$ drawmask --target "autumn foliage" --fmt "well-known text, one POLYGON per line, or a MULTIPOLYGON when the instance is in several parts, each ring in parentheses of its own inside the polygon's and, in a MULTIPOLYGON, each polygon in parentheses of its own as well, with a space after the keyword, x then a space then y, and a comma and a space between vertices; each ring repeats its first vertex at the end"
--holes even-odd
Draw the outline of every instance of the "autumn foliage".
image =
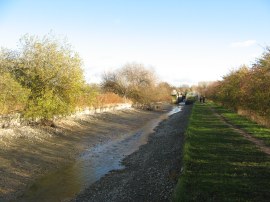
POLYGON ((170 101, 170 94, 172 87, 168 83, 164 82, 158 82, 157 76, 153 70, 148 68, 141 64, 137 63, 129 63, 118 69, 114 71, 105 73, 102 79, 102 89, 106 92, 112 92, 120 96, 131 100, 135 103, 144 105, 148 105, 154 102, 166 101, 170 101))
POLYGON ((144 104, 159 101, 170 100, 170 94, 171 88, 169 84, 165 83, 158 83, 155 75, 153 71, 146 69, 143 65, 134 63, 128 64, 124 67, 114 72, 104 75, 102 86, 95 84, 87 84, 84 78, 82 66, 82 61, 79 56, 66 41, 60 41, 51 35, 41 37, 26 35, 20 39, 17 50, 1 48, 0 53, 0 115, 4 115, 14 113, 18 113, 25 119, 35 120, 39 119, 44 120, 48 120, 60 115, 67 115, 79 110, 90 107, 98 108, 108 105, 132 101, 144 104))
POLYGON ((252 67, 242 66, 238 70, 232 71, 227 75, 223 77, 223 81, 218 81, 208 86, 207 91, 207 97, 211 98, 211 99, 236 110, 242 109, 251 111, 263 117, 270 118, 270 50, 268 47, 265 52, 256 62, 252 67))
POLYGON ((77 109, 82 109, 86 107, 97 106, 110 102, 123 102, 122 98, 114 94, 102 94, 98 85, 90 85, 85 82, 83 72, 81 59, 68 43, 60 41, 49 35, 42 38, 34 36, 26 35, 20 39, 17 50, 5 49, 0 49, 0 115, 14 113, 20 113, 22 118, 29 119, 40 119, 47 120, 59 115, 67 115, 73 112, 77 109))

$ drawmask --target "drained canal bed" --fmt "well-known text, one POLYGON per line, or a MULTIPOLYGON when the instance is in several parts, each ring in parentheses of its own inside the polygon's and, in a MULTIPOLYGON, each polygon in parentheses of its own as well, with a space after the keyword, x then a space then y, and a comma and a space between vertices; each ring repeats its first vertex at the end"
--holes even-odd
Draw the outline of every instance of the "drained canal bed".
POLYGON ((173 108, 170 112, 163 114, 149 121, 142 127, 122 135, 117 139, 100 144, 81 153, 74 163, 71 164, 54 172, 48 174, 36 180, 22 196, 17 199, 17 201, 67 201, 73 198, 77 194, 109 172, 113 170, 125 168, 120 164, 123 158, 137 150, 141 145, 146 144, 149 136, 154 130, 155 127, 162 121, 166 119, 171 115, 180 111, 182 106, 178 106, 173 108))

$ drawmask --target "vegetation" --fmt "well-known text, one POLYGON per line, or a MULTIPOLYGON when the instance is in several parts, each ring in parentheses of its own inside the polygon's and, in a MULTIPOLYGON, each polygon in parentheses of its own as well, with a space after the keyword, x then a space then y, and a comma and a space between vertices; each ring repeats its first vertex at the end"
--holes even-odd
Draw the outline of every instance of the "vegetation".
MULTIPOLYGON (((268 201, 270 197, 270 186, 269 182, 270 176, 270 157, 258 150, 254 144, 250 142, 230 128, 214 115, 214 112, 211 110, 212 104, 205 104, 195 103, 186 134, 186 139, 184 149, 184 157, 183 161, 184 167, 182 175, 180 177, 175 193, 175 201, 268 201)), ((249 123, 244 124, 249 125, 249 123)))
POLYGON ((214 109, 220 114, 224 117, 225 117, 227 121, 239 128, 247 132, 256 138, 257 138, 263 141, 265 145, 270 146, 270 128, 267 128, 260 125, 248 119, 247 118, 237 114, 231 110, 230 110, 219 105, 217 105, 213 103, 212 106, 213 110, 214 109))
POLYGON ((211 99, 235 110, 243 109, 254 113, 267 119, 270 119, 270 49, 267 47, 266 51, 257 61, 251 68, 244 66, 235 71, 230 72, 228 75, 224 76, 222 81, 216 82, 209 86, 206 91, 207 97, 211 99))
POLYGON ((169 84, 164 82, 158 83, 157 78, 152 70, 146 69, 143 65, 134 63, 128 64, 114 72, 104 74, 102 86, 95 84, 88 84, 85 82, 82 68, 82 61, 77 53, 73 51, 70 44, 57 40, 53 35, 47 35, 42 38, 35 36, 26 35, 20 39, 17 50, 1 49, 0 54, 0 115, 18 112, 26 119, 34 119, 48 120, 58 115, 65 115, 86 107, 96 107, 119 102, 125 102, 129 99, 136 103, 144 104, 159 101, 169 101, 171 88, 169 84))
POLYGON ((1 71, 4 72, 16 82, 17 90, 28 89, 27 99, 22 98, 23 93, 16 95, 16 100, 26 101, 22 112, 25 117, 50 119, 55 115, 65 114, 74 110, 76 98, 82 87, 84 82, 83 77, 83 72, 81 68, 81 61, 78 55, 73 51, 71 49, 69 45, 64 43, 61 44, 52 37, 47 36, 41 39, 33 36, 25 35, 20 41, 18 50, 2 50, 1 57, 1 71), (18 87, 20 84, 21 88, 18 87))
POLYGON ((124 102, 120 97, 114 94, 103 94, 99 86, 94 84, 90 85, 85 82, 82 67, 82 62, 77 53, 72 50, 69 44, 57 40, 52 36, 46 36, 42 38, 26 35, 21 40, 17 50, 1 49, 0 54, 0 114, 7 114, 17 112, 21 113, 24 118, 31 119, 37 118, 44 120, 52 119, 56 115, 65 115, 70 113, 79 108, 83 108, 91 106, 95 107, 117 101, 124 102))
POLYGON ((134 63, 130 64, 127 64, 113 72, 105 73, 102 79, 103 79, 102 86, 105 91, 109 92, 113 92, 123 97, 131 100, 135 103, 148 104, 152 102, 163 101, 165 100, 168 101, 170 100, 170 95, 171 89, 170 85, 164 82, 162 83, 158 83, 154 71, 146 68, 141 64, 134 63))
POLYGON ((22 111, 22 109, 26 106, 27 98, 30 92, 28 89, 24 88, 13 78, 12 78, 10 74, 6 72, 1 72, 0 75, 0 114, 4 114, 11 113, 15 111, 22 111))

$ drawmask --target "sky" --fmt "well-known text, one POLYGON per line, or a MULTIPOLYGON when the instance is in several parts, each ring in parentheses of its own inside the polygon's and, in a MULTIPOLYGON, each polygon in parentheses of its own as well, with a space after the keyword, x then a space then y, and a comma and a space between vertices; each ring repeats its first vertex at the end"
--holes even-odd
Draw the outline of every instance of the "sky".
POLYGON ((196 84, 201 81, 212 81, 219 80, 226 74, 244 64, 251 66, 265 50, 266 46, 270 46, 270 0, 226 0, 222 1, 210 0, 71 0, 0 0, 0 47, 15 49, 20 38, 26 34, 43 36, 51 32, 59 38, 66 38, 76 52, 78 52, 84 62, 83 67, 87 83, 99 82, 103 73, 117 69, 128 63, 140 63, 155 70, 161 81, 166 81, 173 85, 178 86, 185 84, 196 84))

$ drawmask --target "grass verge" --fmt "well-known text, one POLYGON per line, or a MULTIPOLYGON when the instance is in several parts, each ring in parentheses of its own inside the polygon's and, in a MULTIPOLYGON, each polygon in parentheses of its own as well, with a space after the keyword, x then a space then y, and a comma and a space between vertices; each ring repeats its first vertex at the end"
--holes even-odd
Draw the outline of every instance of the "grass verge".
POLYGON ((264 142, 266 146, 270 146, 270 128, 267 128, 260 125, 250 120, 243 116, 239 115, 236 113, 232 111, 221 106, 216 105, 212 103, 210 103, 210 105, 214 110, 220 114, 230 123, 241 129, 242 129, 247 132, 254 137, 259 139, 263 141, 264 142))
POLYGON ((186 134, 183 163, 184 168, 177 185, 174 195, 174 201, 269 201, 270 195, 270 157, 258 150, 255 145, 247 140, 239 134, 235 132, 214 115, 213 111, 207 105, 196 103, 194 106, 186 134))

